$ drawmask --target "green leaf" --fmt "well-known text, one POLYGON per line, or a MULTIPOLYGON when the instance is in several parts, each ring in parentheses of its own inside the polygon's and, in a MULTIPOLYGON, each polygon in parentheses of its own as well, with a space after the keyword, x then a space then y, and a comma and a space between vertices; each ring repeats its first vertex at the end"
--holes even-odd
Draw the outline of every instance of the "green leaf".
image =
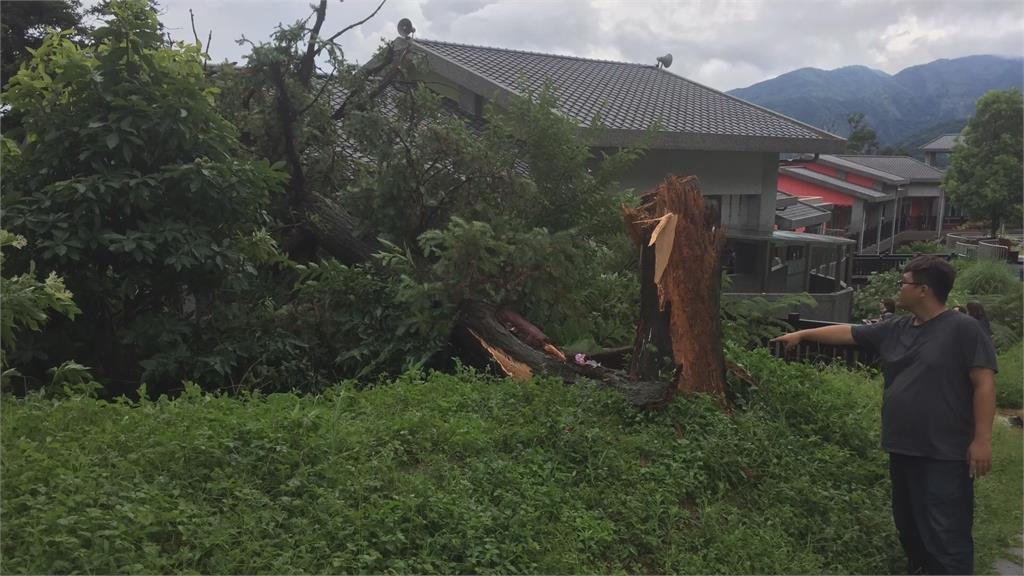
POLYGON ((116 132, 109 134, 106 138, 106 144, 109 149, 112 149, 116 147, 119 141, 119 137, 116 132))

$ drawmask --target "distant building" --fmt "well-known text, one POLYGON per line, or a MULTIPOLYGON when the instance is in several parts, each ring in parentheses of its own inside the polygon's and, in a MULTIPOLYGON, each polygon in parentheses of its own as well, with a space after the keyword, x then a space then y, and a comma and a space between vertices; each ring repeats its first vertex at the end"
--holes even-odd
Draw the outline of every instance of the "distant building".
POLYGON ((937 238, 943 230, 945 199, 940 186, 942 172, 909 156, 823 155, 816 157, 805 157, 783 162, 779 169, 778 190, 798 197, 826 202, 832 205, 831 217, 825 224, 825 234, 854 239, 860 252, 874 253, 889 251, 893 245, 912 240, 937 238))
POLYGON ((950 133, 941 135, 933 140, 923 145, 919 149, 924 152, 925 163, 936 168, 942 169, 949 165, 949 156, 961 137, 961 133, 950 133))

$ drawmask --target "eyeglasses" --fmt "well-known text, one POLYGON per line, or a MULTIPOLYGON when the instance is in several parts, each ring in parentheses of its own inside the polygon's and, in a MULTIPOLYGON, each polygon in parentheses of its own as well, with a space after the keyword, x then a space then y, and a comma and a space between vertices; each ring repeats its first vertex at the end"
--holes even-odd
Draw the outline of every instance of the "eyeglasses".
POLYGON ((910 282, 905 281, 901 280, 897 280, 895 284, 895 286, 897 290, 901 289, 904 285, 925 285, 924 283, 910 282))

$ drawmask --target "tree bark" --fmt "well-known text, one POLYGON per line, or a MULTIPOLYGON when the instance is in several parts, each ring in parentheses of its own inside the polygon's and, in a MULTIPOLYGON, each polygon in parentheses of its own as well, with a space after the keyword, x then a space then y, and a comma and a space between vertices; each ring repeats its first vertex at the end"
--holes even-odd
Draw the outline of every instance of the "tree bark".
POLYGON ((382 246, 375 240, 362 239, 357 233, 357 221, 349 213, 332 201, 317 194, 310 194, 310 200, 301 207, 304 225, 314 237, 318 246, 346 265, 351 265, 369 261, 373 254, 379 252, 382 246))
POLYGON ((527 380, 536 376, 547 376, 559 378, 571 384, 592 382, 600 386, 614 389, 622 393, 632 404, 643 407, 660 407, 671 401, 674 391, 673 383, 664 381, 638 381, 631 378, 627 373, 598 366, 579 365, 571 360, 566 361, 550 350, 536 348, 521 339, 499 320, 504 314, 493 306, 482 302, 468 302, 463 305, 453 336, 454 342, 463 359, 477 365, 494 362, 504 374, 518 380, 527 380))
POLYGON ((643 252, 641 260, 641 319, 635 344, 631 374, 639 374, 651 371, 652 353, 648 350, 653 343, 659 354, 669 349, 675 369, 674 381, 677 391, 707 393, 725 402, 725 365, 721 341, 720 306, 720 256, 724 241, 717 205, 704 202, 695 177, 680 178, 670 175, 656 190, 644 196, 642 205, 635 209, 624 209, 631 236, 643 252))

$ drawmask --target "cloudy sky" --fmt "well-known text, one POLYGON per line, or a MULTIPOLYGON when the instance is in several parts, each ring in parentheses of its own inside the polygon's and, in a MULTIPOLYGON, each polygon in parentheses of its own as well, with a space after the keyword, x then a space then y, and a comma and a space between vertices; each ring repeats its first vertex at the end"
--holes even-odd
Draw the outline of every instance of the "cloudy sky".
MULTIPOLYGON (((859 63, 891 73, 937 59, 979 54, 1024 56, 1024 2, 975 0, 703 0, 682 1, 624 0, 388 0, 376 17, 341 38, 348 59, 365 63, 382 41, 394 38, 397 20, 410 17, 420 38, 652 64, 657 56, 669 52, 675 55, 671 71, 721 90, 743 87, 801 67, 834 68, 859 63)), ((175 39, 192 40, 189 10, 194 11, 197 31, 204 41, 212 29, 211 55, 217 60, 242 60, 246 50, 234 42, 243 35, 254 41, 265 40, 279 22, 290 23, 308 16, 312 0, 160 0, 163 21, 175 39)), ((332 33, 370 14, 380 0, 330 0, 324 32, 332 33)))

